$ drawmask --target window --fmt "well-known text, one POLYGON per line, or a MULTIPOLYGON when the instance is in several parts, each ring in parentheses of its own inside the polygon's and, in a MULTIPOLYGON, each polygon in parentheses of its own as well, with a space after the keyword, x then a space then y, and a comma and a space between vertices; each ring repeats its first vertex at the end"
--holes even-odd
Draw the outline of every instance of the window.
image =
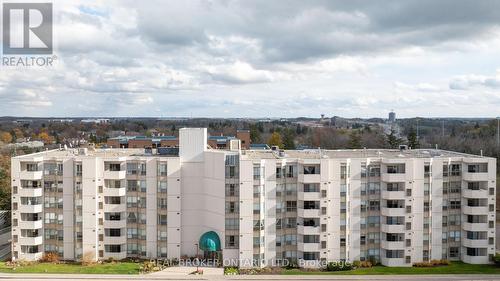
POLYGON ((385 250, 386 254, 386 258, 403 258, 404 256, 404 250, 385 250))
POLYGON ((162 162, 158 163, 158 168, 157 175, 160 176, 167 176, 167 163, 163 163, 162 162))
POLYGON ((468 173, 487 173, 488 171, 488 164, 486 163, 479 163, 477 164, 468 164, 468 173))
POLYGON ((405 217, 393 217, 390 216, 386 217, 386 224, 389 225, 403 225, 404 223, 405 217))
POLYGON ((367 223, 369 227, 378 227, 380 224, 380 216, 368 216, 367 219, 367 223))
POLYGON ((468 231, 466 232, 467 236, 467 239, 474 240, 486 240, 487 238, 487 232, 485 231, 468 231))
POLYGON ((157 198, 157 205, 158 209, 167 209, 167 198, 157 198))
POLYGON ((303 192, 319 192, 319 184, 304 184, 303 187, 303 192))
POLYGON ((404 200, 386 200, 386 207, 389 208, 404 208, 404 200))
POLYGON ((117 196, 105 196, 105 203, 108 204, 121 204, 121 197, 117 196))
POLYGON ((397 242, 404 241, 404 234, 400 233, 386 233, 386 241, 393 242, 397 242))
POLYGON ((451 176, 461 176, 461 165, 459 164, 452 164, 451 167, 451 176))
POLYGON ((297 208, 297 202, 295 201, 286 201, 286 211, 289 212, 295 212, 297 208))
POLYGON ((226 235, 226 248, 238 248, 238 241, 239 237, 235 235, 226 235))
POLYGON ((304 165, 303 170, 304 174, 320 174, 320 165, 304 165))
POLYGON ((236 185, 234 184, 227 184, 225 185, 226 191, 226 196, 230 197, 235 196, 239 196, 238 189, 236 189, 236 185))
POLYGON ((484 199, 479 199, 476 198, 472 199, 467 199, 467 206, 472 207, 483 207, 487 206, 487 199, 483 198, 484 199))
POLYGON ((157 190, 157 192, 162 193, 168 192, 167 191, 167 181, 158 181, 157 190))
POLYGON ((405 164, 399 164, 397 165, 387 165, 387 173, 390 174, 398 174, 405 173, 405 164))
POLYGON ((225 229, 228 230, 235 230, 239 229, 239 219, 233 218, 226 218, 225 221, 225 229))
POLYGON ((467 215, 467 222, 470 223, 487 223, 487 216, 485 215, 467 215))
POLYGON ((449 257, 452 258, 458 258, 459 256, 459 247, 450 247, 449 250, 449 257))
POLYGON ((237 213, 239 208, 239 206, 238 202, 226 202, 226 207, 225 205, 226 211, 226 213, 237 213))
POLYGON ((121 229, 119 228, 105 228, 105 235, 109 237, 117 237, 121 236, 121 229))
POLYGON ((121 164, 117 163, 109 163, 108 166, 109 164, 108 169, 110 171, 120 171, 121 169, 121 164))
POLYGON ((120 253, 121 251, 121 246, 123 245, 105 245, 105 252, 110 253, 120 253))
POLYGON ((304 235, 303 238, 303 243, 319 243, 320 241, 320 236, 318 235, 304 235))
POLYGON ((466 247, 468 257, 469 256, 486 256, 487 254, 487 248, 472 248, 466 247))
POLYGON ((159 214, 158 215, 158 224, 161 225, 167 225, 167 215, 159 214))
POLYGON ((387 183, 386 189, 388 190, 386 191, 404 191, 404 183, 387 183))

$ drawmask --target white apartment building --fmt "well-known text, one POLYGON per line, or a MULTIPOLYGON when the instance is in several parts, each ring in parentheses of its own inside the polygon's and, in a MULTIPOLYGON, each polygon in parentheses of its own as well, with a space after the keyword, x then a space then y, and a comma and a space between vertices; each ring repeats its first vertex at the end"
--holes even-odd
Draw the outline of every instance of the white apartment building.
POLYGON ((436 259, 462 260, 467 263, 488 263, 495 252, 495 229, 496 159, 434 149, 404 150, 367 149, 359 150, 241 150, 238 140, 233 140, 228 150, 211 149, 207 144, 207 131, 203 128, 180 129, 179 148, 151 150, 135 149, 72 149, 47 151, 12 158, 12 255, 14 259, 36 260, 46 252, 57 252, 65 260, 121 258, 127 257, 180 259, 185 256, 195 256, 198 252, 206 257, 214 257, 215 253, 244 267, 274 265, 284 259, 298 261, 305 266, 312 265, 311 261, 367 260, 374 259, 388 266, 410 266, 414 263, 436 259))

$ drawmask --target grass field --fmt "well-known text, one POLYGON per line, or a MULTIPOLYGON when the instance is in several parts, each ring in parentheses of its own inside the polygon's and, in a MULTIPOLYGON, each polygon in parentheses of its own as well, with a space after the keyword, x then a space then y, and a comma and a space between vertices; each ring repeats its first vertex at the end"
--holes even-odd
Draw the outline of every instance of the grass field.
POLYGON ((460 262, 454 262, 448 266, 426 267, 428 268, 420 267, 391 267, 377 266, 370 268, 360 268, 355 270, 347 271, 323 272, 325 271, 317 272, 302 271, 297 269, 283 270, 282 274, 287 275, 363 275, 387 275, 394 274, 392 275, 403 274, 500 274, 500 267, 493 265, 479 265, 467 264, 460 262))
POLYGON ((83 266, 81 264, 69 263, 65 264, 43 263, 35 263, 30 265, 20 266, 14 269, 7 266, 5 262, 0 262, 0 272, 7 273, 62 273, 85 274, 139 274, 140 267, 141 263, 127 262, 108 263, 83 266))

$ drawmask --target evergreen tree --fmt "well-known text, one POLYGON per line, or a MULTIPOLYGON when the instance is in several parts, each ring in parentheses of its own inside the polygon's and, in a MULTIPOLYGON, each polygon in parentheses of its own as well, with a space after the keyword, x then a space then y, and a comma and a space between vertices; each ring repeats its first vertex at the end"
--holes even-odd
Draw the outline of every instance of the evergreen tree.
POLYGON ((350 133, 349 137, 348 148, 353 149, 357 149, 362 148, 361 139, 361 134, 358 132, 354 131, 350 133))
POLYGON ((394 129, 391 128, 390 134, 388 134, 386 135, 387 139, 387 142, 390 148, 398 148, 398 146, 402 143, 402 139, 398 138, 395 133, 394 129))
POLYGON ((290 128, 285 130, 283 134, 283 139, 284 149, 295 149, 295 145, 294 140, 295 137, 293 129, 290 128))
POLYGON ((412 128, 411 131, 408 133, 407 138, 408 142, 408 146, 413 149, 418 149, 420 144, 419 143, 416 133, 412 128))

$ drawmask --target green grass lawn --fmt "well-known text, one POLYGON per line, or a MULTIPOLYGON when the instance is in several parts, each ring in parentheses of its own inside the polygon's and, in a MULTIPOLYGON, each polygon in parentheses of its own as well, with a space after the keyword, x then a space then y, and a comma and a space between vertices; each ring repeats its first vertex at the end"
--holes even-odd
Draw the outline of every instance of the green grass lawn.
POLYGON ((460 262, 454 262, 448 266, 426 267, 428 268, 418 267, 391 267, 377 266, 370 268, 360 268, 355 270, 347 271, 325 272, 312 272, 302 271, 298 269, 284 270, 281 274, 288 275, 327 275, 331 274, 338 275, 368 275, 411 274, 500 274, 500 267, 493 265, 479 265, 467 264, 460 262))
POLYGON ((14 270, 6 265, 4 262, 0 262, 0 272, 7 273, 62 273, 85 274, 139 274, 140 267, 141 263, 127 262, 107 263, 84 266, 72 263, 63 264, 43 263, 35 263, 31 265, 21 266, 18 267, 14 270))

